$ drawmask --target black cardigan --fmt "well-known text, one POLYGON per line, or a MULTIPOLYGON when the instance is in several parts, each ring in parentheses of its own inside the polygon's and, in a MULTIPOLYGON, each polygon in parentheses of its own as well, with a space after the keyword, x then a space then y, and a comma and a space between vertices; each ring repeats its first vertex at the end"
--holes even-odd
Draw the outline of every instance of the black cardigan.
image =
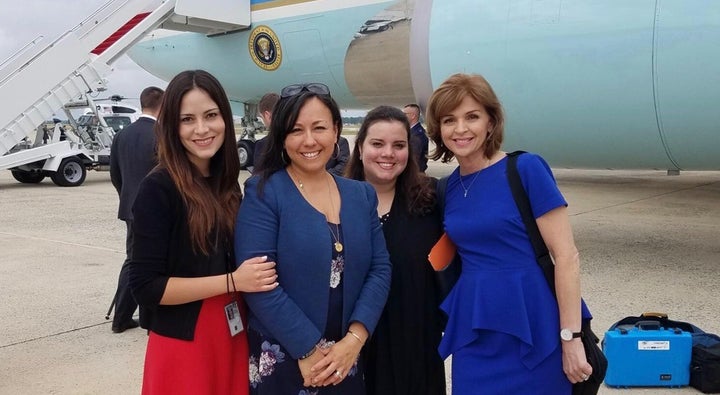
POLYGON ((161 335, 184 340, 192 340, 202 301, 197 301, 179 305, 160 305, 169 277, 201 277, 227 273, 235 267, 231 242, 227 238, 219 245, 229 245, 225 248, 217 248, 210 256, 194 252, 190 240, 186 208, 179 192, 166 170, 152 171, 141 183, 133 207, 133 228, 132 255, 129 265, 129 282, 132 293, 139 305, 147 308, 149 319, 146 324, 149 329, 161 335))

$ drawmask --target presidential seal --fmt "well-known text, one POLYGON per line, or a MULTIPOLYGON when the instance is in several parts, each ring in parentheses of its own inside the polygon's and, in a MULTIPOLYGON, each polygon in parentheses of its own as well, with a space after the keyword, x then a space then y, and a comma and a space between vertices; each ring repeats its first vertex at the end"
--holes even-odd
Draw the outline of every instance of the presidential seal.
POLYGON ((253 29, 250 35, 248 44, 251 57, 256 64, 261 68, 267 71, 274 71, 280 66, 282 59, 282 54, 278 36, 267 26, 261 25, 253 29))

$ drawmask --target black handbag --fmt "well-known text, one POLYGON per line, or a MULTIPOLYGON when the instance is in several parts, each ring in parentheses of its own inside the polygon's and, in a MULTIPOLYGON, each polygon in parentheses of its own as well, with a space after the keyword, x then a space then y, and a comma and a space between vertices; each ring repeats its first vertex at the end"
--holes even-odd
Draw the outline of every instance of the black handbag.
POLYGON ((692 355, 690 371, 690 385, 695 388, 704 393, 720 393, 720 341, 716 340, 716 344, 712 345, 694 344, 692 350, 692 355))
MULTIPOLYGON (((528 197, 522 183, 517 167, 517 158, 524 151, 516 151, 508 154, 507 171, 507 176, 512 194, 521 215, 535 252, 537 261, 541 268, 553 295, 555 296, 554 265, 536 223, 528 197)), ((573 384, 573 395, 596 395, 604 379, 607 369, 607 359, 598 345, 599 340, 592 330, 589 319, 582 321, 581 333, 581 339, 588 363, 592 366, 593 372, 586 381, 573 384)))

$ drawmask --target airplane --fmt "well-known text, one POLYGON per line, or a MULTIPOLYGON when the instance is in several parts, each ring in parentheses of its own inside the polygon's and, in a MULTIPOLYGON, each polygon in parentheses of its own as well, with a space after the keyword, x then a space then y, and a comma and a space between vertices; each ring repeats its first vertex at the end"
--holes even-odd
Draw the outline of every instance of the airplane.
POLYGON ((0 96, 14 98, 0 107, 0 169, 10 169, 20 182, 36 182, 49 175, 59 186, 80 186, 87 170, 99 168, 98 153, 87 143, 52 140, 39 144, 35 128, 66 103, 106 90, 104 82, 116 60, 129 50, 130 57, 144 69, 166 81, 184 69, 206 69, 221 81, 238 113, 243 112, 246 137, 238 140, 238 151, 245 166, 250 164, 259 97, 297 82, 324 82, 343 109, 367 109, 382 104, 401 106, 414 101, 424 107, 433 89, 454 72, 477 73, 487 77, 504 105, 507 120, 505 150, 521 149, 540 153, 553 167, 588 168, 662 169, 676 175, 682 170, 720 170, 720 112, 711 107, 720 101, 720 75, 715 70, 720 61, 720 2, 713 0, 564 1, 560 0, 206 0, 111 0, 51 44, 31 42, 0 64, 0 96))
POLYGON ((667 169, 669 174, 678 174, 680 170, 720 170, 720 111, 714 108, 720 100, 720 2, 713 0, 594 1, 526 0, 251 0, 251 27, 219 36, 194 33, 152 34, 129 50, 130 58, 151 73, 167 81, 184 69, 203 68, 220 79, 232 101, 243 104, 248 119, 255 119, 257 102, 263 94, 297 82, 323 82, 342 108, 371 108, 379 104, 402 105, 415 102, 424 106, 433 89, 454 72, 479 73, 490 81, 506 110, 506 148, 539 152, 555 167, 582 168, 667 169))

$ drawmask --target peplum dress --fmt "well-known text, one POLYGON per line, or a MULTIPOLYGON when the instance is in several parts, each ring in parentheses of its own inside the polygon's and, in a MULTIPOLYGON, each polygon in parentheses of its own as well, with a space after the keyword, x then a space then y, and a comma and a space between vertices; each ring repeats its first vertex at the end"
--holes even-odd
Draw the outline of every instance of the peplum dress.
MULTIPOLYGON (((563 373, 561 348, 559 336, 559 315, 557 303, 536 261, 532 247, 520 214, 513 199, 506 175, 507 157, 485 169, 463 176, 462 181, 468 192, 461 186, 459 168, 451 174, 448 181, 444 222, 446 231, 456 244, 463 263, 462 273, 456 285, 441 306, 449 318, 439 349, 442 359, 452 354, 452 393, 467 394, 571 394, 571 384, 563 373)), ((547 163, 537 155, 525 154, 518 158, 518 169, 536 217, 567 204, 558 188, 547 163)))

